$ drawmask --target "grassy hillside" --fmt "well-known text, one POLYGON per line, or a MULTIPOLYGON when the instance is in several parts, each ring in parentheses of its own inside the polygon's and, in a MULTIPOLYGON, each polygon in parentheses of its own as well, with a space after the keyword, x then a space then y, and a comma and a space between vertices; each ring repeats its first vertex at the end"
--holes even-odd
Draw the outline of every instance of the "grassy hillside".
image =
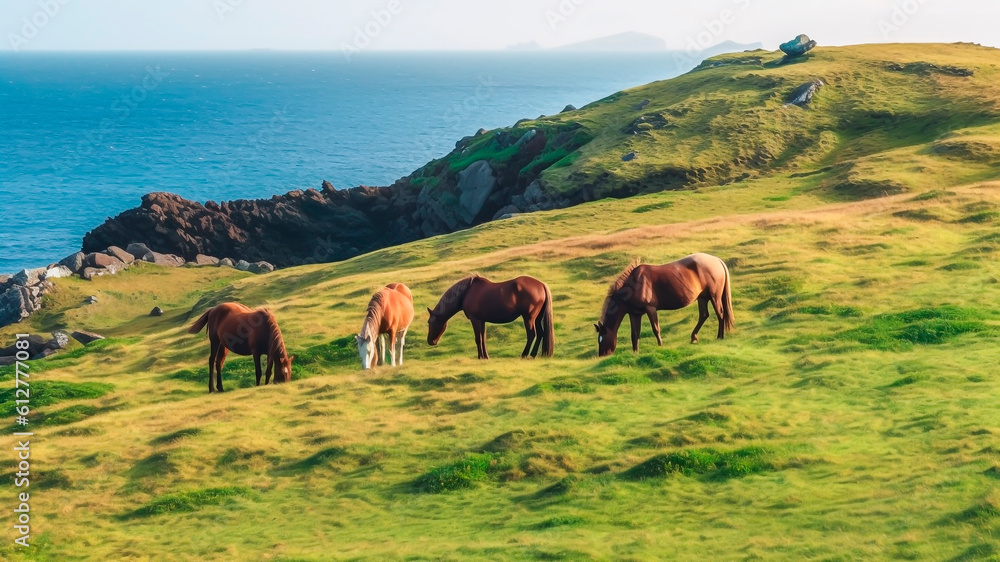
MULTIPOLYGON (((25 325, 0 330, 0 343, 17 331, 81 328, 103 332, 111 339, 33 364, 33 549, 30 557, 12 548, 8 527, 0 556, 11 559, 547 559, 996 559, 1000 554, 1000 377, 994 367, 1000 360, 1000 183, 993 151, 998 123, 969 99, 988 99, 989 87, 954 88, 956 131, 901 132, 909 121, 846 137, 834 130, 830 152, 739 181, 534 213, 332 264, 293 268, 262 276, 215 269, 137 267, 117 277, 60 280, 44 311, 25 325), (391 281, 407 282, 421 312, 454 281, 472 270, 497 280, 529 273, 549 283, 556 303, 556 358, 520 361, 523 327, 489 327, 490 362, 477 362, 471 328, 458 316, 437 348, 427 347, 425 315, 417 314, 403 366, 362 374, 351 342, 371 292, 391 281), (639 355, 625 351, 599 360, 593 327, 609 282, 635 255, 659 264, 698 251, 716 254, 731 264, 737 332, 728 340, 687 344, 696 309, 660 314, 665 343, 657 349, 646 324, 639 355), (274 309, 296 361, 292 384, 253 389, 250 362, 232 358, 224 371, 225 395, 206 394, 207 340, 185 332, 197 312, 228 299, 274 309), (859 186, 883 181, 906 186, 894 195, 857 201, 839 194, 837 174, 859 186), (160 319, 144 316, 156 304, 167 310, 160 319)), ((904 66, 916 58, 976 69, 973 81, 993 72, 979 48, 897 46, 881 55, 904 66)), ((561 175, 605 167, 627 175, 613 144, 599 153, 600 132, 561 175)), ((814 103, 830 107, 796 111, 806 120, 858 116, 832 85, 814 103)), ((632 139, 685 166, 698 159, 692 134, 684 141, 632 139)), ((857 47, 837 59, 827 49, 783 72, 819 62, 848 73, 857 47)), ((735 66, 695 72, 680 79, 693 100, 700 72, 765 72, 735 66)), ((889 96, 892 84, 875 81, 869 89, 915 109, 922 102, 913 95, 889 96)), ((726 127, 719 123, 701 136, 706 149, 719 149, 726 127)), ((920 79, 932 94, 960 77, 934 75, 920 79)), ((10 404, 11 370, 1 369, 3 404, 10 404)), ((948 121, 949 107, 935 108, 948 121)))

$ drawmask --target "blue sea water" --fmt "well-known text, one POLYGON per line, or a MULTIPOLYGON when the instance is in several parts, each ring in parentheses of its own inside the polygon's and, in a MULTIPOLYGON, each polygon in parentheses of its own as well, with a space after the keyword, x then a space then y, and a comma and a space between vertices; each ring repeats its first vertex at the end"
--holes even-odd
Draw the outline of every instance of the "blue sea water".
POLYGON ((167 190, 197 201, 262 198, 296 189, 319 188, 325 178, 341 189, 357 185, 386 185, 453 149, 455 141, 480 129, 512 125, 518 119, 559 112, 566 104, 583 105, 629 87, 675 76, 683 70, 671 54, 493 53, 438 54, 364 53, 347 60, 339 53, 168 53, 96 54, 12 53, 0 55, 0 272, 43 266, 78 250, 84 234, 115 214, 139 204, 142 193, 167 190))

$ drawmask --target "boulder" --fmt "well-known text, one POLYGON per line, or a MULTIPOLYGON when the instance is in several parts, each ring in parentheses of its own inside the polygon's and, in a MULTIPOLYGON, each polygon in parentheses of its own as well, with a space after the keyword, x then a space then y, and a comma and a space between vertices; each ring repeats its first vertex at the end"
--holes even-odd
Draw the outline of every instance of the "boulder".
MULTIPOLYGON (((28 348, 24 351, 27 351, 29 357, 33 357, 45 350, 50 348, 48 340, 42 336, 33 334, 25 338, 28 343, 28 348)), ((15 356, 19 350, 14 342, 10 345, 0 350, 0 356, 15 356)))
POLYGON ((249 261, 243 260, 239 260, 234 266, 236 270, 243 271, 249 271, 251 265, 249 261))
POLYGON ((788 105, 795 105, 801 107, 807 107, 812 100, 816 93, 824 84, 822 80, 816 79, 799 87, 789 96, 788 105))
POLYGON ((158 306, 153 308, 149 314, 149 316, 154 317, 159 317, 163 315, 164 313, 163 309, 158 306))
POLYGON ((62 265, 57 265, 46 270, 44 274, 44 279, 48 280, 49 279, 64 278, 72 276, 74 273, 71 269, 66 266, 62 265))
POLYGON ((192 263, 198 266, 217 266, 221 263, 219 259, 211 256, 207 256, 202 254, 198 254, 192 263))
POLYGON ((97 277, 110 274, 109 270, 102 268, 89 267, 85 267, 80 275, 83 279, 88 280, 92 280, 97 277))
POLYGON ((136 258, 130 253, 124 250, 117 246, 111 246, 104 252, 108 255, 113 256, 121 261, 125 264, 128 265, 134 262, 136 258))
MULTIPOLYGON (((488 161, 482 160, 471 165, 465 170, 459 173, 458 177, 459 203, 461 215, 467 224, 473 223, 481 211, 486 202, 493 193, 497 185, 497 179, 488 161)), ((526 133, 526 137, 531 133, 526 133)))
POLYGON ((179 267, 185 265, 185 260, 178 256, 171 254, 163 254, 156 252, 151 252, 144 257, 143 260, 160 266, 171 267, 179 267))
POLYGON ((92 342, 105 339, 104 336, 94 333, 82 331, 75 331, 71 333, 71 337, 79 342, 84 345, 87 345, 92 342))
POLYGON ((236 264, 235 263, 232 259, 228 258, 223 258, 219 263, 220 268, 221 267, 227 267, 234 268, 236 264))
POLYGON ((524 200, 527 205, 536 205, 544 202, 548 200, 548 198, 541 186, 540 182, 536 181, 531 183, 526 189, 523 195, 524 200))
POLYGON ((622 157, 622 162, 627 162, 632 161, 638 158, 638 153, 634 151, 632 151, 622 157))
POLYGON ((86 255, 82 252, 76 252, 60 261, 59 264, 68 268, 73 274, 79 273, 83 268, 86 255))
POLYGON ((577 111, 577 109, 574 105, 570 104, 563 109, 561 113, 571 112, 573 111, 577 111))
POLYGON ((19 322, 41 307, 40 299, 27 288, 19 285, 13 285, 0 295, 0 327, 19 322))
POLYGON ((13 285, 12 275, 2 274, 0 277, 0 293, 4 292, 9 286, 13 285))
POLYGON ((492 220, 501 220, 514 217, 515 216, 522 213, 521 209, 513 205, 507 205, 499 210, 494 216, 492 220))
POLYGON ((780 50, 785 53, 784 61, 791 60, 802 56, 812 49, 817 46, 816 41, 812 40, 805 34, 801 34, 794 39, 779 46, 780 50))
POLYGON ((38 284, 43 280, 46 268, 38 268, 29 270, 24 269, 14 275, 12 278, 13 284, 25 287, 30 287, 38 284))
POLYGON ((98 300, 96 296, 90 296, 85 299, 85 304, 97 304, 98 300))
POLYGON ((651 102, 649 99, 645 99, 647 100, 643 100, 636 105, 633 109, 637 111, 640 111, 646 108, 651 102))
POLYGON ((133 256, 135 260, 143 260, 145 256, 152 253, 149 247, 142 243, 131 243, 126 247, 126 251, 133 256))
POLYGON ((57 353, 57 351, 53 349, 46 348, 39 353, 35 355, 30 358, 31 361, 43 359, 57 353))
POLYGON ((273 265, 267 262, 262 261, 254 263, 249 265, 248 271, 255 274, 260 274, 273 272, 276 269, 273 265))
POLYGON ((0 366, 8 366, 13 365, 17 362, 16 357, 12 356, 0 356, 0 366))
POLYGON ((123 262, 114 256, 103 253, 96 253, 96 252, 87 255, 85 259, 85 267, 94 268, 108 268, 116 266, 120 269, 124 264, 123 262))
POLYGON ((46 344, 50 349, 59 350, 66 349, 70 342, 70 337, 66 332, 60 331, 52 332, 53 339, 46 344))

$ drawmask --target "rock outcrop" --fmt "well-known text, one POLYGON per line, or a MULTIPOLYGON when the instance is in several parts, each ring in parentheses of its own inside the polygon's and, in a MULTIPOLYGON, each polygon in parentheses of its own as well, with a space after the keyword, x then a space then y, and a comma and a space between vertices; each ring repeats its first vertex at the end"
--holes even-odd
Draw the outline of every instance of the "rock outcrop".
POLYGON ((810 39, 806 34, 801 34, 794 39, 779 46, 780 50, 785 53, 784 63, 803 56, 809 51, 817 46, 817 42, 810 39))
POLYGON ((818 91, 824 84, 822 80, 817 79, 802 85, 795 90, 789 97, 787 104, 802 107, 807 107, 818 91))

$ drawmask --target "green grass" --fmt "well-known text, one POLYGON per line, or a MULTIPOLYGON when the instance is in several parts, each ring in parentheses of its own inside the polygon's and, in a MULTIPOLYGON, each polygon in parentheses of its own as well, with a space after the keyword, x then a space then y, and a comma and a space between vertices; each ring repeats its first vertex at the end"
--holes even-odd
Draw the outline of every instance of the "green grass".
MULTIPOLYGON (((988 559, 1000 550, 998 504, 1000 363, 1000 289, 995 222, 964 219, 1000 208, 1000 187, 982 156, 1000 131, 994 106, 997 54, 974 46, 884 46, 820 50, 803 62, 787 66, 729 65, 630 91, 546 122, 586 121, 589 140, 542 174, 568 189, 608 173, 609 186, 640 182, 664 166, 706 170, 693 189, 622 199, 599 200, 568 209, 527 215, 330 264, 312 265, 255 277, 222 269, 169 269, 141 266, 113 278, 57 280, 42 314, 0 332, 6 344, 16 332, 85 329, 109 335, 107 342, 76 348, 32 365, 33 432, 32 532, 40 549, 27 554, 0 543, 3 559, 514 559, 723 559, 988 559), (626 322, 616 355, 598 359, 595 323, 610 281, 634 257, 662 264, 698 250, 730 263, 737 330, 718 342, 714 313, 703 328, 699 344, 688 344, 697 308, 659 312, 664 344, 658 348, 644 320, 639 354, 631 353, 626 322), (548 283, 554 296, 557 346, 553 359, 521 360, 521 324, 489 327, 490 362, 478 361, 470 323, 459 314, 437 348, 426 345, 426 311, 455 280, 474 270, 497 280, 532 274, 548 283), (252 361, 230 357, 224 395, 206 393, 208 341, 185 332, 195 314, 223 299, 274 309, 295 361, 291 384, 254 388, 252 361), (408 337, 404 366, 361 373, 352 342, 371 293, 393 280, 412 287, 418 314, 408 337), (632 138, 643 158, 624 167, 620 141, 640 99, 651 99, 648 110, 678 124, 632 138), (817 75, 829 82, 808 112, 783 106, 783 93, 817 75), (904 186, 907 193, 873 200, 835 196, 868 180, 904 186), (971 79, 912 70, 921 61, 976 69, 971 79), (153 305, 167 310, 160 319, 145 316, 153 305), (739 181, 717 181, 731 173, 751 173, 739 181), (96 305, 79 305, 89 293, 100 296, 96 305), (803 150, 785 136, 798 130, 803 150)), ((723 63, 742 57, 776 57, 762 52, 721 57, 723 63)))

